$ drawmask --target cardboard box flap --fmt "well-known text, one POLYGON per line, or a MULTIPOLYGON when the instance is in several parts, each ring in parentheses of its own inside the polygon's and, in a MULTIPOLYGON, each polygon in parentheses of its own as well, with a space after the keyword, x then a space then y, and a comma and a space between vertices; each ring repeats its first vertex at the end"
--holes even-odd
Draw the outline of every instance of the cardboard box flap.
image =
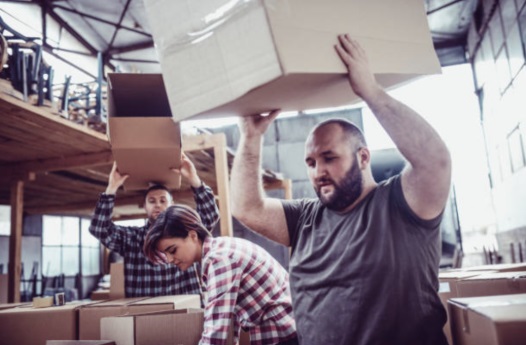
POLYGON ((522 304, 526 306, 526 294, 508 294, 510 295, 487 296, 477 297, 455 298, 450 299, 449 303, 452 303, 460 306, 464 308, 471 308, 480 307, 495 306, 518 305, 522 304))
POLYGON ((94 304, 85 306, 85 308, 89 308, 108 307, 112 307, 125 306, 144 300, 148 298, 146 297, 136 297, 134 298, 125 298, 113 300, 106 301, 102 301, 94 304))
POLYGON ((137 313, 124 315, 125 314, 121 315, 112 316, 112 318, 118 318, 122 317, 127 318, 134 318, 143 317, 151 315, 151 316, 160 315, 184 314, 195 313, 203 313, 204 311, 203 309, 197 308, 185 308, 183 309, 176 309, 170 310, 154 311, 141 313, 137 313))
POLYGON ((467 310, 468 309, 497 321, 501 321, 503 322, 517 320, 521 319, 526 321, 526 294, 517 294, 513 295, 489 296, 480 297, 460 298, 453 298, 448 302, 467 310))
POLYGON ((507 264, 501 264, 483 265, 467 267, 464 267, 460 269, 457 270, 461 271, 494 271, 501 272, 522 271, 526 271, 526 263, 509 263, 507 264))
POLYGON ((511 271, 507 272, 495 272, 479 274, 474 276, 469 277, 464 279, 464 281, 485 280, 487 281, 505 279, 519 279, 526 278, 526 271, 522 272, 516 271, 517 272, 511 271))
POLYGON ((108 73, 108 84, 109 88, 108 97, 108 113, 110 117, 172 117, 167 94, 164 86, 162 74, 144 74, 122 73, 108 73))
POLYGON ((188 308, 200 308, 200 295, 193 295, 189 294, 190 295, 161 296, 144 299, 133 303, 133 305, 137 305, 160 304, 171 304, 179 306, 183 309, 185 305, 188 305, 188 308))
POLYGON ((360 42, 367 53, 371 68, 375 74, 390 73, 428 74, 432 71, 439 74, 441 69, 430 37, 428 23, 423 4, 412 1, 398 1, 390 7, 379 1, 362 1, 334 0, 327 2, 307 0, 290 0, 288 1, 278 1, 266 6, 267 13, 283 71, 287 74, 296 73, 334 73, 347 74, 346 69, 334 52, 334 45, 338 42, 335 33, 347 33, 360 42), (419 61, 414 65, 409 65, 407 61, 419 61), (309 59, 304 58, 308 53, 309 59))
POLYGON ((456 280, 469 278, 481 275, 484 274, 497 272, 495 271, 442 271, 444 272, 439 272, 439 280, 442 281, 456 280))

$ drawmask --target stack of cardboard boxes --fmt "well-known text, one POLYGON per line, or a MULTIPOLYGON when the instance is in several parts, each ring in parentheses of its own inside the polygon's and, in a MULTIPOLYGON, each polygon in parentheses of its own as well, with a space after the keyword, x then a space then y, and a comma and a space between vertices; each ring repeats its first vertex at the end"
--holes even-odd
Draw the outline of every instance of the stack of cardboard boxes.
POLYGON ((507 345, 524 344, 526 337, 526 264, 502 264, 494 265, 480 266, 441 272, 439 276, 440 284, 440 297, 448 313, 448 322, 444 329, 450 343, 456 345, 507 345))
POLYGON ((35 308, 31 305, 12 305, 0 311, 0 331, 2 344, 31 345, 46 345, 46 341, 55 340, 77 340, 88 341, 105 339, 115 341, 117 345, 133 345, 160 344, 159 339, 172 339, 166 343, 197 344, 197 342, 186 342, 180 339, 199 339, 203 328, 202 310, 200 310, 200 297, 196 295, 181 295, 149 298, 133 298, 101 302, 71 303, 61 306, 54 306, 46 308, 35 308), (135 316, 131 319, 141 321, 136 323, 138 327, 123 327, 123 321, 129 317, 113 318, 120 315, 135 316), (163 318, 147 316, 141 317, 144 313, 158 312, 164 311, 166 315, 177 315, 163 318), (151 326, 143 327, 145 321, 155 320, 160 322, 162 327, 155 327, 151 326), (101 322, 106 317, 110 317, 106 324, 107 334, 101 332, 101 322), (119 328, 119 337, 110 331, 119 328), (140 335, 136 340, 133 335, 140 335))

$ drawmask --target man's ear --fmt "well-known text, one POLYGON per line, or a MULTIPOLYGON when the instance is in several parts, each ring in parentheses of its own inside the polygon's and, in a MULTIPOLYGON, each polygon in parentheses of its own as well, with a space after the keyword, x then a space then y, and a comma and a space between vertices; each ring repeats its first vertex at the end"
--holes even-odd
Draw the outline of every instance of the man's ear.
POLYGON ((360 168, 363 169, 364 169, 370 165, 370 161, 371 157, 369 149, 366 147, 362 147, 358 150, 357 155, 357 156, 360 168))

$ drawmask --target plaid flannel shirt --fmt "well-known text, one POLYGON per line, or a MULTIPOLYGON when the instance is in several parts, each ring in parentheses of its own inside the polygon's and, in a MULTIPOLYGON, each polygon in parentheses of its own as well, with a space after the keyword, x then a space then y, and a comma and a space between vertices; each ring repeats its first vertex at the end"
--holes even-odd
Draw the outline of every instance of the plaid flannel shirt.
POLYGON ((235 341, 238 341, 240 327, 249 331, 251 345, 264 344, 275 344, 296 337, 295 324, 291 301, 288 274, 284 268, 267 252, 262 248, 248 241, 237 238, 223 237, 213 238, 209 237, 204 240, 201 264, 203 284, 206 288, 204 333, 199 344, 226 344, 229 332, 229 328, 232 322, 235 341))
MULTIPOLYGON (((150 223, 142 227, 118 226, 111 221, 115 199, 115 195, 109 195, 102 193, 96 206, 89 230, 107 248, 118 253, 124 257, 125 277, 125 292, 127 297, 159 296, 181 294, 202 294, 196 265, 183 272, 174 265, 170 264, 163 264, 155 265, 150 263, 144 255, 142 250, 145 236, 149 228, 150 223)), ((194 189, 194 198, 197 206, 196 208, 205 226, 210 230, 219 218, 218 209, 211 188, 203 184, 201 187, 194 189)))

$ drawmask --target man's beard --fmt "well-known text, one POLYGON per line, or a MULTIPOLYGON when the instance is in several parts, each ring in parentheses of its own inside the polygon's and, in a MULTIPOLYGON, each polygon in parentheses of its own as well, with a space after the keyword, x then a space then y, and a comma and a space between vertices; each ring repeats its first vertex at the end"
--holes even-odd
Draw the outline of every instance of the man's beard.
POLYGON ((363 190, 363 180, 361 172, 359 168, 357 160, 355 160, 340 182, 339 184, 330 179, 324 180, 331 182, 334 188, 333 193, 328 197, 321 196, 320 188, 315 188, 315 191, 322 204, 328 208, 335 211, 342 211, 355 202, 360 196, 363 190))

